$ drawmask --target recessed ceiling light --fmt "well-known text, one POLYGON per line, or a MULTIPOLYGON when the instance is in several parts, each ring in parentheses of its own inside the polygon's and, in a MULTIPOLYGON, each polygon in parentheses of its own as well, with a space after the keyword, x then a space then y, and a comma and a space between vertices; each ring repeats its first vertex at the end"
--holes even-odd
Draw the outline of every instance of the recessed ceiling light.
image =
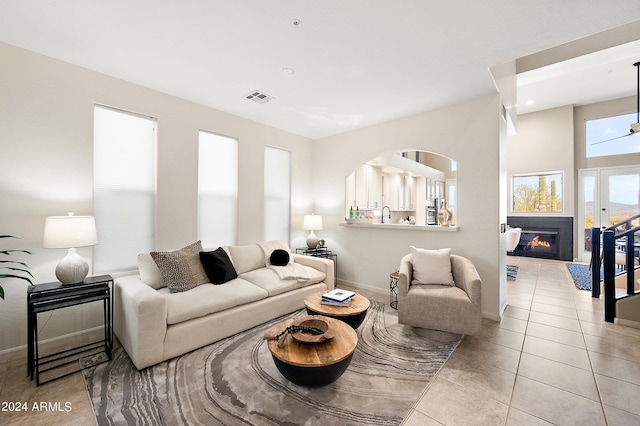
POLYGON ((297 28, 301 27, 302 23, 300 20, 296 19, 295 18, 292 22, 292 25, 297 28))
POLYGON ((534 103, 534 101, 532 100, 527 100, 526 103, 527 106, 533 105, 534 103))
POLYGON ((293 75, 295 71, 291 68, 285 67, 286 68, 282 68, 282 73, 285 75, 293 75))

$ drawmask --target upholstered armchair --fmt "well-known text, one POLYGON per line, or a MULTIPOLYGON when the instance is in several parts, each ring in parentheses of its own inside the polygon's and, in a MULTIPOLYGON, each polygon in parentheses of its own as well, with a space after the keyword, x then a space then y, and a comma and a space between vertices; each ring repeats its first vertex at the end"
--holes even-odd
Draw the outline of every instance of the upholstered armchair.
POLYGON ((399 323, 416 327, 476 336, 480 335, 482 314, 481 291, 481 280, 472 262, 466 258, 448 253, 445 249, 436 251, 412 248, 412 253, 403 257, 400 264, 399 274, 398 319, 399 323), (438 261, 434 262, 423 256, 425 252, 441 252, 438 261), (417 271, 414 267, 414 255, 418 258, 417 271), (450 274, 446 264, 447 259, 450 265, 450 274), (430 272, 436 272, 435 276, 430 277, 430 272), (449 276, 452 280, 447 282, 449 276))

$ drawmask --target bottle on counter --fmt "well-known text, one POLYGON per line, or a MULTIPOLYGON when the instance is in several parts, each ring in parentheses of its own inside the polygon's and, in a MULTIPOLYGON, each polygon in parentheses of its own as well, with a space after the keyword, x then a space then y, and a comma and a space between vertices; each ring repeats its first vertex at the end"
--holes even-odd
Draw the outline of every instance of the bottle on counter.
POLYGON ((444 198, 442 201, 442 207, 438 212, 438 221, 440 226, 451 226, 453 217, 452 212, 447 206, 446 201, 444 198))
POLYGON ((349 218, 352 219, 354 218, 354 212, 352 206, 350 206, 349 214, 349 218))

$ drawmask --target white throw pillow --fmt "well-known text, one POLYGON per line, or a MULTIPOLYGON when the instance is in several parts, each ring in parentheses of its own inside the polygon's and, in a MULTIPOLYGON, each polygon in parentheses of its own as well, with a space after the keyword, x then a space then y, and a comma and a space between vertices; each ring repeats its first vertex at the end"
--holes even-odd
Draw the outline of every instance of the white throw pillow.
POLYGON ((411 246, 411 251, 413 267, 413 279, 411 284, 440 285, 455 285, 453 280, 450 257, 451 249, 449 248, 434 250, 422 249, 411 246))

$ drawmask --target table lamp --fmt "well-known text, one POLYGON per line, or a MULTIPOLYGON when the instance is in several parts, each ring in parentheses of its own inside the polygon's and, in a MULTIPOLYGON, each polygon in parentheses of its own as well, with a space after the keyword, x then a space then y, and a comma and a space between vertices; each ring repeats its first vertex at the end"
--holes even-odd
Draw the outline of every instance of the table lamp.
POLYGON ((322 230, 322 216, 318 215, 311 214, 311 215, 304 215, 303 228, 307 230, 311 231, 306 240, 307 245, 309 249, 313 249, 317 247, 318 243, 318 238, 313 231, 318 230, 322 230))
POLYGON ((46 218, 43 245, 44 248, 68 248, 68 253, 60 262, 55 269, 55 273, 58 280, 64 284, 72 284, 82 282, 87 275, 89 270, 89 265, 76 251, 76 247, 80 247, 89 246, 97 244, 97 233, 94 216, 74 216, 71 211, 67 216, 51 216, 46 218))

